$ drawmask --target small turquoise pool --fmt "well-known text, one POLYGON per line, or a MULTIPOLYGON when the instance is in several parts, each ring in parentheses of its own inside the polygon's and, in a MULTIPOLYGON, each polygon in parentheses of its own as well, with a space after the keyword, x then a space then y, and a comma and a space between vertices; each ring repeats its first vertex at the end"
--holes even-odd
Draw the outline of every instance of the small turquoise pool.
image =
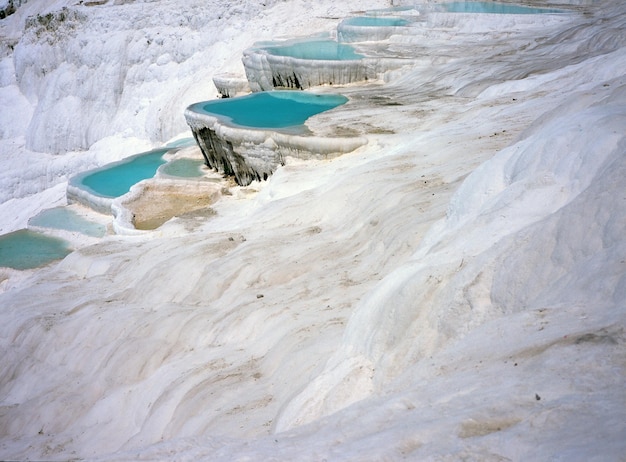
POLYGON ((68 255, 71 251, 67 242, 63 240, 27 230, 20 230, 15 232, 0 236, 0 267, 7 267, 19 270, 36 268, 61 259, 68 255))
POLYGON ((166 162, 163 157, 171 148, 162 148, 136 155, 124 160, 73 178, 72 184, 83 189, 87 189, 94 194, 103 197, 112 198, 119 197, 129 192, 131 187, 140 181, 153 177, 159 167, 166 162))
POLYGON ((308 60, 329 60, 334 61, 359 60, 365 57, 357 53, 352 46, 330 40, 311 40, 313 41, 299 42, 290 44, 270 46, 264 47, 270 54, 308 60))
MULTIPOLYGON (((166 175, 185 178, 194 178, 203 176, 202 166, 205 165, 204 161, 190 158, 182 158, 173 160, 162 166, 160 172, 166 175)), ((192 141, 196 142, 192 137, 192 141)))
POLYGON ((416 9, 414 6, 396 6, 387 8, 371 10, 364 12, 369 15, 377 15, 391 13, 398 13, 412 11, 416 9))
POLYGON ((342 95, 328 94, 321 95, 297 91, 271 91, 267 92, 260 92, 240 97, 215 100, 197 103, 188 108, 193 111, 223 117, 234 125, 253 128, 286 128, 301 125, 311 116, 334 108, 347 102, 348 98, 342 95))
POLYGON ((165 147, 172 149, 173 148, 182 148, 186 147, 193 146, 195 145, 195 141, 193 137, 187 137, 172 142, 167 144, 165 147))
POLYGON ((455 2, 440 4, 446 12, 457 13, 475 13, 498 14, 538 14, 563 13, 562 10, 542 8, 535 8, 518 5, 489 2, 470 2, 458 1, 460 2, 455 2))
POLYGON ((88 236, 97 237, 103 237, 106 233, 106 228, 104 225, 92 222, 79 215, 72 210, 65 207, 57 207, 51 209, 45 210, 29 220, 29 225, 45 228, 50 228, 82 233, 88 236))
POLYGON ((362 17, 353 17, 343 21, 343 25, 344 24, 352 26, 367 27, 399 27, 406 26, 410 23, 408 20, 400 18, 388 17, 364 16, 362 17))

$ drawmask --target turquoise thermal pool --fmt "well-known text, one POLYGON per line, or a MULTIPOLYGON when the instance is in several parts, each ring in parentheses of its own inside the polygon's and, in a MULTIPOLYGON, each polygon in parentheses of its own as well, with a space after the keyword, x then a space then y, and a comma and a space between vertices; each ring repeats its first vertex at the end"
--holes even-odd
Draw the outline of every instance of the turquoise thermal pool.
POLYGON ((120 197, 128 192, 133 185, 145 179, 152 178, 159 167, 166 162, 163 157, 171 148, 163 148, 136 155, 122 161, 114 163, 99 169, 74 177, 71 181, 73 185, 86 190, 98 196, 110 198, 120 197))
POLYGON ((498 14, 538 14, 563 13, 562 10, 539 8, 535 8, 518 5, 496 3, 492 2, 454 2, 441 4, 445 12, 458 13, 475 13, 498 14))
POLYGON ((63 240, 27 230, 20 230, 15 232, 0 236, 0 267, 7 267, 19 270, 36 268, 61 259, 68 255, 71 251, 67 242, 63 240))
POLYGON ((234 125, 244 127, 264 129, 270 128, 275 129, 291 127, 301 125, 311 116, 334 108, 347 102, 348 98, 342 95, 320 95, 297 91, 271 91, 269 92, 260 92, 240 97, 215 100, 193 104, 188 108, 192 111, 217 116, 225 119, 234 125))
POLYGON ((106 233, 106 228, 104 225, 92 222, 82 217, 72 210, 65 207, 58 207, 45 210, 29 220, 29 225, 44 228, 49 228, 65 230, 73 232, 78 232, 93 237, 103 237, 106 233))
POLYGON ((406 26, 410 23, 407 19, 388 17, 364 16, 362 17, 353 17, 343 21, 343 24, 351 26, 366 27, 399 27, 406 26))
POLYGON ((415 6, 396 6, 387 8, 371 10, 366 11, 365 14, 370 15, 374 15, 374 16, 382 14, 407 12, 416 10, 415 6))
POLYGON ((179 159, 176 159, 167 163, 160 168, 159 172, 165 175, 186 178, 194 178, 203 176, 202 166, 204 165, 204 161, 196 159, 186 158, 179 159))
POLYGON ((307 60, 321 60, 334 61, 357 60, 364 58, 364 56, 359 54, 349 45, 344 44, 331 40, 314 40, 281 45, 269 46, 263 48, 271 54, 275 55, 307 60))
POLYGON ((182 148, 186 147, 193 146, 195 145, 195 141, 193 137, 187 137, 168 143, 165 147, 170 149, 175 148, 182 148))

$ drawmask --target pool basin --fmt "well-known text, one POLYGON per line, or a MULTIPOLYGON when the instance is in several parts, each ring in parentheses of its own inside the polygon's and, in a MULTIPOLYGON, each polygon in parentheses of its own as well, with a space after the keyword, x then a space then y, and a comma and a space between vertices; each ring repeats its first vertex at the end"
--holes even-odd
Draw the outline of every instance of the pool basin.
POLYGON ((103 237, 106 233, 106 227, 102 224, 91 221, 79 215, 74 211, 66 207, 55 207, 41 212, 29 220, 29 226, 62 230, 73 232, 77 232, 92 237, 103 237))
POLYGON ((340 61, 359 60, 364 58, 364 56, 356 52, 353 47, 333 40, 325 39, 327 40, 312 40, 291 42, 265 47, 263 48, 272 55, 279 56, 288 57, 305 60, 332 61, 340 61))
POLYGON ((377 79, 386 63, 382 60, 369 58, 349 45, 325 38, 314 37, 314 38, 258 44, 244 51, 242 60, 250 89, 254 92, 278 89, 305 89, 322 85, 340 85, 377 79))
POLYGON ((334 94, 316 94, 292 91, 272 91, 255 93, 241 97, 215 100, 197 103, 190 106, 191 111, 208 114, 218 117, 228 124, 242 127, 263 129, 267 128, 278 129, 302 125, 311 116, 334 108, 349 101, 345 96, 334 94))
POLYGON ((337 28, 338 39, 342 42, 356 42, 379 41, 385 40, 394 35, 408 33, 411 23, 408 19, 390 16, 358 16, 345 19, 340 22, 337 28))
POLYGON ((468 13, 491 14, 552 14, 563 13, 563 10, 544 8, 538 8, 512 4, 507 4, 491 2, 468 2, 460 1, 458 2, 442 3, 438 10, 453 13, 468 13))
POLYGON ((430 4, 419 7, 424 16, 426 26, 430 28, 443 28, 452 30, 457 34, 484 34, 508 32, 519 30, 536 30, 541 31, 548 27, 566 22, 571 20, 572 11, 549 8, 538 8, 521 5, 490 2, 469 2, 459 1, 437 4, 430 4))
POLYGON ((119 197, 127 193, 133 185, 142 180, 153 177, 159 167, 167 161, 162 157, 171 148, 162 148, 132 156, 119 162, 112 163, 100 168, 80 174, 72 178, 69 182, 73 185, 86 190, 92 194, 106 198, 114 198, 119 197))
POLYGON ((66 241, 28 230, 21 230, 0 236, 0 267, 7 267, 19 270, 23 270, 36 268, 64 258, 72 251, 66 241))
POLYGON ((198 178, 204 175, 202 168, 204 164, 203 160, 188 158, 180 158, 168 162, 160 167, 158 171, 159 174, 170 177, 185 178, 198 178))
POLYGON ((185 117, 203 154, 207 166, 227 175, 233 176, 238 184, 246 185, 256 180, 266 180, 289 156, 305 159, 330 157, 353 150, 367 142, 361 138, 348 138, 316 137, 308 131, 304 123, 311 116, 337 107, 348 101, 345 96, 333 94, 317 94, 285 90, 256 93, 241 97, 202 102, 189 106, 185 112, 185 117))
POLYGON ((350 26, 367 27, 397 27, 406 26, 411 23, 407 19, 387 16, 361 16, 359 17, 354 17, 346 19, 342 23, 350 26))

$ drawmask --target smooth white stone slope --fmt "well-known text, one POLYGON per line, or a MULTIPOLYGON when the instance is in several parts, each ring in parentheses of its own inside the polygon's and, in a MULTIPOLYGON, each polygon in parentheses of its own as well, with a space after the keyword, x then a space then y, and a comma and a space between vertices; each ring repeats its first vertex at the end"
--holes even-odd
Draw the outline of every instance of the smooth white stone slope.
MULTIPOLYGON (((594 2, 566 23, 491 34, 433 30, 411 43, 406 36, 389 38, 390 48, 422 48, 426 64, 390 74, 386 85, 351 86, 345 91, 354 103, 349 110, 315 118, 315 132, 339 130, 369 137, 367 148, 329 160, 296 161, 278 169, 269 181, 233 188, 214 207, 217 215, 201 223, 176 219, 155 232, 140 236, 115 236, 71 254, 61 263, 19 281, 0 295, 0 429, 0 459, 200 460, 620 460, 626 451, 626 410, 624 406, 626 294, 626 157, 625 5, 620 2, 594 2)), ((332 9, 331 1, 292 3, 272 20, 277 24, 312 7, 332 9)))

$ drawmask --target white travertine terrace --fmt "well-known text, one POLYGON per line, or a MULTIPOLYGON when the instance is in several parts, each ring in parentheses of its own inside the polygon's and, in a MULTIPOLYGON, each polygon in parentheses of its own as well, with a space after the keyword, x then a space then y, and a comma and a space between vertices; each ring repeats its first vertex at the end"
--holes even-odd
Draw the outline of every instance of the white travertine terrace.
POLYGON ((295 132, 280 131, 271 129, 257 129, 233 126, 217 116, 192 110, 188 108, 185 112, 185 117, 202 152, 208 166, 226 174, 234 176, 237 183, 245 186, 256 180, 267 179, 280 165, 284 165, 287 157, 306 159, 328 159, 344 153, 350 152, 367 143, 365 137, 321 137, 308 134, 304 128, 295 132))
POLYGON ((250 88, 247 79, 231 74, 220 74, 213 77, 213 82, 218 92, 222 97, 229 98, 250 92, 250 88))
POLYGON ((273 54, 262 46, 257 46, 244 50, 242 59, 251 91, 266 91, 278 88, 303 89, 324 85, 342 85, 379 80, 384 76, 385 72, 399 68, 411 62, 404 57, 382 56, 372 57, 364 56, 359 59, 328 60, 322 59, 303 59, 290 56, 284 56, 273 54))

